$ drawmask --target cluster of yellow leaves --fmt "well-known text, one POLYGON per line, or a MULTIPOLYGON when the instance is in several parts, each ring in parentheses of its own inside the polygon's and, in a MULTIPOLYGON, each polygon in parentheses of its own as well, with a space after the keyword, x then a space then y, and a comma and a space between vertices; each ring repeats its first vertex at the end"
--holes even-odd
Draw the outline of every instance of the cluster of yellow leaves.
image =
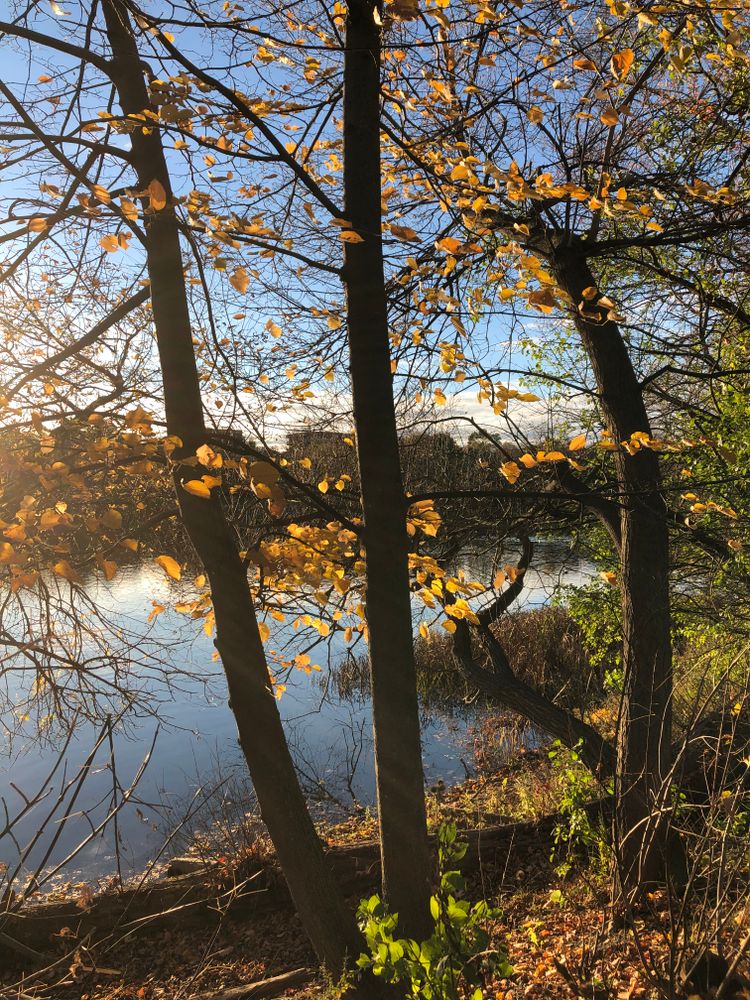
MULTIPOLYGON (((450 633, 454 633, 456 620, 465 620, 474 623, 479 622, 476 614, 469 604, 469 599, 485 592, 485 585, 467 579, 465 573, 461 570, 455 575, 449 574, 433 557, 412 552, 409 556, 409 566, 414 575, 414 592, 426 607, 432 610, 441 607, 446 617, 442 622, 442 627, 450 633)), ((421 622, 419 630, 424 639, 429 636, 429 627, 426 622, 421 622)))
POLYGON ((426 536, 436 537, 441 524, 441 518, 439 512, 435 509, 433 500, 423 500, 411 504, 407 512, 407 533, 413 537, 419 529, 426 536))

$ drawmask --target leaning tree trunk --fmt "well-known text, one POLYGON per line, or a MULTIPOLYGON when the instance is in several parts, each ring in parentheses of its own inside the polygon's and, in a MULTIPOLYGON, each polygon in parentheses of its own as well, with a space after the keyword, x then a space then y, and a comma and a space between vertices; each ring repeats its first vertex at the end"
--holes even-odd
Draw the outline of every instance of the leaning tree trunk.
POLYGON ((621 530, 620 581, 623 627, 624 692, 618 744, 616 824, 622 888, 629 895, 651 882, 663 881, 668 866, 667 821, 657 817, 664 803, 671 763, 672 683, 671 625, 669 591, 669 540, 659 458, 654 450, 642 446, 631 455, 622 445, 635 432, 651 433, 640 385, 618 323, 608 318, 608 307, 597 305, 596 282, 580 245, 557 250, 552 263, 559 286, 570 295, 575 311, 575 323, 593 369, 607 427, 617 448, 613 451, 619 492, 621 530))
MULTIPOLYGON (((175 483, 183 524, 209 578, 216 621, 216 643, 226 675, 232 709, 260 808, 302 923, 321 961, 336 978, 359 952, 361 942, 356 925, 327 864, 299 784, 269 680, 268 669, 247 576, 234 537, 218 499, 205 500, 192 496, 180 487, 180 474, 191 475, 187 467, 180 468, 179 458, 190 458, 206 439, 200 387, 193 346, 177 217, 171 200, 170 181, 158 128, 134 128, 131 133, 132 157, 141 191, 154 181, 163 186, 168 203, 160 210, 149 209, 144 199, 147 262, 155 330, 161 366, 168 434, 181 438, 182 446, 175 454, 175 483)), ((107 32, 113 55, 111 73, 124 114, 139 114, 150 107, 141 62, 126 9, 121 0, 102 0, 107 32)))
POLYGON ((345 218, 359 242, 346 242, 344 271, 355 426, 363 508, 366 561, 366 611, 369 640, 384 895, 393 911, 400 913, 402 930, 413 937, 426 936, 429 928, 428 912, 431 866, 427 834, 409 583, 405 506, 394 403, 381 228, 380 121, 380 35, 375 16, 377 6, 370 0, 349 0, 344 73, 344 154, 345 218))

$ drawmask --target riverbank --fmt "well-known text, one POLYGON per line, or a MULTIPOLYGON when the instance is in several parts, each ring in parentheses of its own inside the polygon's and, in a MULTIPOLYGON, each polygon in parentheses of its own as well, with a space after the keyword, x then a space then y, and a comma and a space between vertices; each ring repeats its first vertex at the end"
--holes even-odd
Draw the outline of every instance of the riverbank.
MULTIPOLYGON (((38 901, 2 923, 3 987, 12 991, 23 979, 25 996, 73 1000, 187 998, 202 991, 249 983, 300 967, 314 967, 314 961, 290 903, 268 841, 251 818, 242 855, 226 856, 219 839, 197 841, 187 856, 171 868, 175 877, 163 876, 94 894, 85 886, 71 886, 68 893, 38 901), (38 979, 40 965, 48 970, 38 979)), ((512 761, 452 787, 433 786, 428 799, 431 829, 449 820, 458 824, 471 844, 466 863, 471 892, 511 900, 519 892, 540 891, 555 881, 557 829, 566 817, 542 815, 549 805, 562 802, 562 785, 545 750, 519 750, 512 761)), ((353 904, 378 888, 379 870, 375 823, 365 809, 341 822, 320 826, 333 865, 353 904)), ((321 984, 305 988, 320 992, 321 984)))

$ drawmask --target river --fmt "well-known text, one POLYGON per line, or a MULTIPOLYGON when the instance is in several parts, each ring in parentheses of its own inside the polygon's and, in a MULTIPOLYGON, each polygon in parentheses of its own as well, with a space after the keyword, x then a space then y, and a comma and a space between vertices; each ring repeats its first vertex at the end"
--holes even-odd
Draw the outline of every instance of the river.
MULTIPOLYGON (((180 667, 183 679, 171 688, 157 670, 138 680, 144 710, 104 735, 77 793, 75 779, 102 730, 90 722, 79 722, 61 765, 50 780, 49 773, 58 758, 59 740, 39 743, 33 718, 21 724, 0 761, 0 796, 7 816, 14 816, 24 807, 24 798, 42 797, 11 830, 0 836, 0 862, 29 874, 44 860, 47 870, 58 865, 104 821, 112 802, 114 780, 126 789, 147 759, 147 765, 130 800, 118 812, 116 824, 110 822, 49 881, 95 881, 120 870, 123 879, 176 852, 195 831, 218 821, 234 823, 248 806, 251 795, 222 676, 215 659, 212 641, 185 616, 168 610, 149 622, 154 601, 168 603, 171 586, 160 569, 150 564, 123 568, 112 582, 90 581, 91 593, 116 625, 138 640, 141 649, 169 673, 170 667, 180 667), (38 833, 38 838, 24 858, 23 853, 38 833)), ((318 656, 323 668, 320 674, 292 673, 278 703, 306 789, 319 808, 375 803, 370 704, 366 697, 342 699, 326 681, 327 672, 345 652, 340 641, 332 640, 318 656)), ((460 705, 449 709, 423 708, 423 756, 427 783, 454 783, 472 772, 471 732, 480 709, 460 705)), ((571 553, 565 540, 539 541, 518 608, 546 605, 560 587, 590 580, 594 567, 571 553)), ((471 578, 486 579, 493 553, 478 548, 464 553, 459 562, 471 578)), ((13 681, 19 693, 29 678, 20 671, 13 681)))

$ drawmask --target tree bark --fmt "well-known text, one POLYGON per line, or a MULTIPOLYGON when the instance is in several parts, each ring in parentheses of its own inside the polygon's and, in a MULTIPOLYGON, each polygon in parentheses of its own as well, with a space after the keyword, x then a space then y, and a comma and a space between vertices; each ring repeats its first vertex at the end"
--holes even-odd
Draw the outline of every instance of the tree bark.
POLYGON ((370 0, 350 0, 348 8, 344 76, 344 178, 345 218, 362 242, 345 242, 344 280, 346 291, 350 363, 366 549, 366 613, 368 626, 384 895, 393 911, 400 914, 402 932, 418 939, 429 935, 429 899, 432 868, 428 846, 409 582, 405 507, 393 391, 381 228, 380 123, 380 32, 375 20, 376 5, 370 0))
POLYGON ((631 455, 622 445, 635 431, 650 434, 650 425, 637 375, 619 325, 607 317, 608 308, 596 306, 596 300, 584 302, 583 290, 598 287, 579 242, 554 251, 552 263, 558 284, 572 299, 577 330, 591 362, 607 427, 616 446, 613 452, 620 494, 620 585, 623 627, 624 690, 618 744, 616 828, 623 890, 629 894, 650 883, 663 880, 668 867, 667 824, 661 817, 671 765, 672 693, 672 665, 669 584, 669 535, 659 459, 656 451, 644 446, 631 455))
MULTIPOLYGON (((178 459, 190 459, 206 438, 201 393, 193 346, 177 218, 171 202, 169 175, 158 128, 143 129, 137 125, 131 133, 132 155, 141 191, 156 179, 168 195, 165 209, 150 211, 144 198, 147 261, 154 323, 162 373, 167 430, 184 444, 175 454, 175 486, 183 524, 209 578, 216 621, 216 642, 226 675, 233 713, 259 804, 302 923, 318 955, 335 978, 360 951, 361 938, 326 861, 298 781, 272 691, 249 583, 234 537, 218 499, 205 500, 191 496, 180 485, 181 472, 191 475, 178 459)), ((124 4, 118 0, 103 0, 103 10, 113 57, 110 70, 124 114, 138 114, 150 106, 137 46, 124 4)))

